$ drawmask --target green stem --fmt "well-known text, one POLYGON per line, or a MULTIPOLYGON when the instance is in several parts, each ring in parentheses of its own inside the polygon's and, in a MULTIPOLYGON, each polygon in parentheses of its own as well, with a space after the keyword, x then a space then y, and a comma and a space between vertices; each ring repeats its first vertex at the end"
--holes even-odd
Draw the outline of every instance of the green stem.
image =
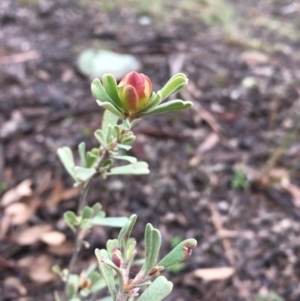
MULTIPOLYGON (((81 241, 80 236, 81 230, 79 226, 76 230, 75 235, 75 243, 72 256, 69 263, 68 268, 68 274, 65 289, 66 300, 68 300, 67 291, 68 284, 69 280, 69 277, 73 270, 81 248, 81 241)), ((100 172, 97 172, 97 173, 85 182, 81 191, 81 194, 79 202, 77 208, 77 215, 79 216, 87 201, 87 197, 91 186, 94 179, 99 176, 100 172)), ((108 153, 105 149, 102 155, 99 159, 97 165, 98 170, 104 162, 108 158, 108 153)))

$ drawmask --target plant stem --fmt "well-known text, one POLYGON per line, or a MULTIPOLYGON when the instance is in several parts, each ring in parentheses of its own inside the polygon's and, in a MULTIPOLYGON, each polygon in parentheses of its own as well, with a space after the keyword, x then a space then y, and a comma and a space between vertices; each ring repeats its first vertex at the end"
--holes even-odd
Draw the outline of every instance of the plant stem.
MULTIPOLYGON (((81 240, 80 235, 81 231, 80 227, 77 227, 75 234, 75 243, 72 256, 69 263, 68 268, 68 274, 65 289, 66 301, 67 299, 67 290, 69 279, 69 277, 72 272, 74 268, 74 266, 78 257, 79 252, 81 248, 81 240)), ((77 215, 79 216, 81 211, 84 207, 86 204, 88 194, 91 186, 94 179, 99 176, 100 172, 97 172, 97 173, 85 182, 82 188, 81 193, 80 199, 77 208, 77 215)), ((102 155, 99 159, 97 164, 97 168, 99 169, 108 156, 108 152, 105 149, 102 155)))

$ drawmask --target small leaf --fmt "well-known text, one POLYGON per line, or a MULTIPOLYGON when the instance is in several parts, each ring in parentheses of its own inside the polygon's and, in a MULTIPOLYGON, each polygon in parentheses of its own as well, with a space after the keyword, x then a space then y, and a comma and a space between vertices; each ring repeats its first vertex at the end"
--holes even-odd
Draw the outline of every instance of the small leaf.
POLYGON ((91 85, 91 90, 94 97, 101 102, 107 102, 113 104, 114 104, 113 100, 110 97, 103 86, 100 80, 101 79, 95 78, 97 79, 94 79, 91 85))
POLYGON ((159 252, 161 244, 161 236, 160 232, 156 229, 155 230, 149 222, 146 227, 145 234, 145 243, 146 259, 142 269, 140 273, 145 274, 143 275, 148 275, 152 268, 155 266, 159 252))
POLYGON ((92 207, 92 209, 93 209, 95 214, 99 212, 102 208, 102 205, 98 202, 99 203, 95 203, 92 207))
POLYGON ((55 301, 62 301, 62 300, 58 292, 56 290, 54 293, 54 297, 55 301))
POLYGON ((151 109, 159 104, 162 100, 162 96, 160 92, 158 93, 153 92, 153 93, 149 101, 149 103, 139 112, 145 112, 151 109))
POLYGON ((74 212, 68 211, 64 213, 64 221, 74 232, 75 230, 76 229, 73 227, 78 225, 78 221, 77 217, 74 212))
POLYGON ((117 291, 114 277, 113 270, 113 269, 104 262, 105 256, 108 260, 108 255, 106 250, 102 250, 96 249, 95 252, 97 258, 99 263, 100 270, 104 278, 107 285, 109 291, 113 299, 114 300, 115 300, 117 295, 117 291))
POLYGON ((96 154, 91 151, 90 151, 86 153, 88 154, 87 155, 86 157, 87 163, 86 168, 90 168, 94 166, 97 161, 97 160, 99 156, 99 154, 96 154))
POLYGON ((111 227, 115 227, 122 228, 127 221, 129 219, 125 217, 105 217, 107 218, 94 217, 89 220, 88 223, 94 226, 96 225, 101 226, 111 227))
POLYGON ((75 166, 73 155, 71 149, 68 147, 62 147, 57 150, 57 153, 59 157, 67 172, 72 176, 75 181, 77 181, 74 170, 75 166))
POLYGON ((129 145, 121 144, 117 144, 118 148, 127 150, 127 151, 131 149, 132 147, 129 145))
POLYGON ((186 109, 192 107, 192 102, 188 101, 185 101, 177 99, 176 100, 172 100, 168 102, 160 104, 152 109, 148 110, 147 112, 141 113, 141 116, 150 115, 159 114, 167 112, 181 110, 186 109))
POLYGON ((86 167, 86 146, 84 142, 81 142, 78 146, 78 152, 80 157, 81 165, 84 167, 86 167))
POLYGON ((89 206, 85 206, 82 211, 81 217, 83 218, 81 219, 89 219, 94 214, 94 210, 90 207, 89 206))
POLYGON ((137 162, 137 159, 136 158, 131 156, 116 155, 111 158, 113 158, 119 160, 124 160, 129 162, 132 163, 132 164, 137 162))
POLYGON ((91 293, 95 293, 100 291, 106 287, 107 285, 105 279, 104 280, 101 276, 97 281, 93 282, 92 280, 93 283, 90 289, 91 293))
POLYGON ((122 228, 120 231, 118 238, 118 244, 123 257, 124 260, 126 256, 126 249, 127 243, 131 233, 133 227, 136 221, 137 217, 137 215, 133 214, 128 219, 126 223, 122 228))
POLYGON ((102 78, 102 82, 105 89, 107 93, 114 102, 119 108, 122 108, 122 104, 120 99, 119 97, 117 85, 116 80, 114 76, 110 74, 105 74, 102 78))
POLYGON ((181 73, 174 75, 164 86, 159 92, 161 93, 162 99, 163 100, 175 93, 187 85, 188 81, 188 80, 185 74, 181 73))
POLYGON ((79 284, 79 276, 74 274, 70 274, 68 278, 67 291, 67 295, 69 299, 71 299, 75 297, 78 290, 79 284))
POLYGON ((114 240, 109 239, 106 244, 106 247, 108 254, 111 260, 111 258, 112 250, 116 248, 118 248, 118 240, 116 239, 112 239, 114 240))
POLYGON ((114 175, 121 174, 126 175, 131 174, 136 175, 145 174, 149 174, 148 164, 146 162, 142 162, 140 161, 133 164, 126 165, 112 168, 107 174, 108 175, 114 175))
POLYGON ((102 126, 101 128, 104 133, 106 133, 109 125, 111 125, 113 126, 117 124, 119 118, 113 113, 108 110, 105 110, 103 116, 102 126))
POLYGON ((155 279, 155 280, 144 292, 138 299, 137 301, 160 301, 162 300, 171 293, 173 286, 173 284, 164 277, 160 276, 155 279))
POLYGON ((157 264, 158 266, 162 266, 166 268, 182 261, 186 259, 191 255, 192 251, 193 248, 197 245, 197 241, 195 239, 191 238, 186 240, 185 240, 180 243, 168 254, 158 263, 157 264))
POLYGON ((86 181, 94 175, 95 175, 97 171, 96 170, 95 168, 85 168, 77 166, 75 168, 75 173, 79 180, 84 182, 86 181))
MULTIPOLYGON (((104 134, 104 130, 101 130, 99 129, 95 131, 94 134, 95 137, 102 146, 105 147, 107 146, 106 135, 104 134)), ((108 110, 104 111, 107 112, 107 111, 108 110)), ((111 111, 110 113, 112 114, 111 111)))
POLYGON ((95 265, 97 264, 93 263, 89 265, 89 266, 85 271, 86 276, 88 277, 95 271, 97 266, 95 265))
POLYGON ((114 105, 109 102, 103 102, 97 99, 96 101, 98 105, 103 107, 107 110, 108 110, 117 116, 121 119, 125 119, 126 118, 114 105))

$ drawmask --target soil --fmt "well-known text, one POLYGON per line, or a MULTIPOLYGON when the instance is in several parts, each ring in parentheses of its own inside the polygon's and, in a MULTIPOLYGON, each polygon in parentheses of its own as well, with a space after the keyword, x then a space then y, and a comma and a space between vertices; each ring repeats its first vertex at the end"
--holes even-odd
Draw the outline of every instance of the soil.
MULTIPOLYGON (((73 233, 62 224, 63 211, 76 209, 79 194, 72 187, 72 181, 63 168, 56 154, 57 147, 68 146, 75 150, 81 141, 85 141, 89 149, 97 144, 92 134, 101 125, 102 111, 90 93, 90 80, 81 75, 76 68, 76 61, 80 51, 90 47, 99 47, 136 55, 143 64, 141 71, 152 79, 156 91, 174 74, 182 71, 189 76, 189 86, 176 97, 194 101, 194 109, 146 118, 134 128, 136 141, 130 153, 140 160, 147 161, 151 170, 150 175, 138 177, 114 177, 94 183, 88 200, 89 204, 100 201, 108 216, 129 216, 133 213, 138 214, 138 221, 133 233, 140 243, 141 253, 144 227, 148 221, 161 230, 163 239, 162 254, 167 254, 175 240, 193 237, 199 241, 190 258, 177 270, 167 271, 163 274, 174 283, 174 290, 166 300, 237 301, 260 300, 300 301, 300 152, 299 134, 300 104, 300 8, 298 2, 281 0, 213 1, 211 5, 202 1, 154 1, 151 7, 140 7, 133 1, 126 1, 121 5, 89 1, 47 0, 0 0, 0 191, 3 195, 28 178, 32 192, 19 201, 32 211, 24 221, 6 224, 8 212, 3 205, 0 212, 1 223, 0 266, 0 301, 15 300, 53 300, 53 290, 62 291, 62 283, 49 272, 49 266, 55 264, 66 267, 69 260, 73 233), (31 226, 46 224, 65 235, 69 244, 59 248, 40 241, 25 245, 20 243, 19 235, 31 226), (234 273, 228 276, 222 274, 221 267, 227 267, 234 273), (209 282, 207 268, 215 268, 213 279, 209 282), (39 271, 39 263, 48 267, 39 271), (143 24, 143 18, 151 23, 143 24), (263 299, 258 296, 270 296, 263 299)), ((117 230, 97 228, 86 237, 91 246, 81 252, 76 266, 78 270, 95 261, 93 249, 104 247, 106 240, 117 236, 117 230)))

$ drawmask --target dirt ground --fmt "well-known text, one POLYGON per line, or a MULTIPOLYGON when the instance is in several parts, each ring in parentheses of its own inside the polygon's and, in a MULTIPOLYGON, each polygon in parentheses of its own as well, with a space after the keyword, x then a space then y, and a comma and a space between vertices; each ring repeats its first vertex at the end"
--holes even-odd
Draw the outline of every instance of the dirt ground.
MULTIPOLYGON (((142 72, 150 76, 157 91, 174 73, 185 72, 190 80, 188 86, 178 97, 195 102, 192 110, 145 118, 134 130, 137 139, 131 152, 136 157, 149 163, 152 174, 140 177, 110 177, 105 184, 100 180, 95 183, 89 196, 89 204, 100 201, 109 216, 127 216, 136 212, 139 220, 133 234, 142 242, 144 225, 148 222, 159 228, 163 237, 162 253, 167 253, 176 240, 195 237, 199 244, 184 265, 163 274, 175 283, 174 290, 166 300, 221 301, 300 301, 300 141, 299 137, 300 107, 300 4, 296 1, 283 0, 179 1, 137 1, 1 0, 0 11, 0 192, 3 196, 0 211, 0 301, 16 300, 20 301, 53 300, 53 290, 62 290, 61 282, 50 271, 52 264, 67 265, 72 249, 72 234, 62 222, 62 213, 66 210, 75 210, 79 195, 55 154, 58 147, 67 145, 74 149, 84 140, 89 148, 96 144, 92 133, 101 125, 102 112, 90 93, 90 81, 77 71, 76 62, 79 52, 86 48, 98 47, 136 55, 143 63, 142 72), (45 239, 35 239, 33 228, 39 231, 54 230, 63 234, 67 241, 54 246, 45 239), (13 201, 7 205, 3 200, 9 190, 13 201)), ((95 260, 93 250, 104 246, 107 239, 116 237, 117 231, 98 228, 89 234, 90 248, 82 251, 77 265, 78 270, 95 260)))

